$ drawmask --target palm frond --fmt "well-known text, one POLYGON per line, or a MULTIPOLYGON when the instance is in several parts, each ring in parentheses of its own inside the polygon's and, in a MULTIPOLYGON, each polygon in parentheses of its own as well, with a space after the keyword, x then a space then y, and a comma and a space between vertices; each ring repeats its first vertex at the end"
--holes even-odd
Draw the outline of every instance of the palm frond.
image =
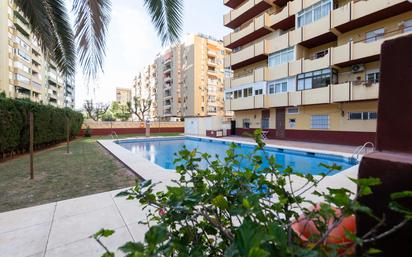
POLYGON ((144 0, 144 4, 150 15, 153 23, 161 40, 163 45, 169 43, 173 43, 179 40, 180 35, 182 30, 183 20, 183 0, 144 0))
POLYGON ((53 59, 57 66, 62 68, 65 73, 69 75, 75 75, 76 59, 76 50, 74 42, 74 34, 71 26, 70 21, 67 10, 64 4, 64 0, 46 0, 44 4, 49 13, 50 21, 52 27, 52 31, 55 35, 54 39, 53 44, 55 50, 53 55, 53 59))
POLYGON ((86 78, 95 77, 101 71, 103 71, 103 62, 105 55, 105 42, 108 25, 110 21, 111 5, 110 0, 73 0, 73 10, 76 16, 75 21, 75 35, 77 43, 77 48, 80 62, 83 68, 83 72, 86 78))
POLYGON ((54 61, 61 72, 70 76, 74 75, 76 63, 75 56, 74 36, 71 27, 67 13, 68 13, 67 9, 64 4, 64 0, 14 0, 15 3, 18 8, 27 19, 31 30, 39 44, 45 57, 54 61))

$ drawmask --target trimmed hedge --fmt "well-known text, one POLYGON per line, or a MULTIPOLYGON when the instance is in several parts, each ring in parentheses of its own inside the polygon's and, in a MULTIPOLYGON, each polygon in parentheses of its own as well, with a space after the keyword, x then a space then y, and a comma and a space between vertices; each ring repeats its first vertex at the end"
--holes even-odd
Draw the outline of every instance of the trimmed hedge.
POLYGON ((34 143, 35 149, 43 148, 66 140, 66 117, 70 118, 70 132, 71 138, 75 137, 80 131, 83 120, 82 114, 69 108, 57 108, 50 105, 44 105, 32 102, 28 100, 19 100, 4 98, 0 98, 0 155, 4 157, 5 154, 17 152, 23 152, 27 150, 29 146, 29 113, 31 110, 34 114, 34 143))

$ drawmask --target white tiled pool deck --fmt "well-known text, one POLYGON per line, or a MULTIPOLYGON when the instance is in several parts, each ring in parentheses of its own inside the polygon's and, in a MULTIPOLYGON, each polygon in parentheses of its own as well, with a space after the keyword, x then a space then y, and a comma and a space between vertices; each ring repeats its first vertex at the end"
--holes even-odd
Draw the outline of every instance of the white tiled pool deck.
MULTIPOLYGON (((85 257, 102 256, 103 250, 90 236, 102 228, 115 229, 116 233, 110 238, 103 240, 110 250, 114 251, 126 241, 142 241, 147 227, 137 223, 145 219, 145 214, 137 201, 128 201, 123 198, 114 197, 120 190, 87 196, 3 213, 0 213, 0 257, 56 256, 73 257, 80 256, 85 257)), ((178 176, 175 172, 167 171, 143 158, 136 155, 110 140, 104 140, 99 142, 133 171, 144 179, 150 179, 156 182, 162 182, 158 189, 160 190, 178 176)), ((347 177, 357 177, 358 165, 332 176, 327 177, 319 184, 318 191, 322 191, 329 187, 343 187, 355 191, 356 187, 347 177)), ((294 176, 293 181, 294 186, 302 185, 303 180, 294 176)), ((348 152, 324 151, 318 151, 324 153, 330 153, 348 156, 348 152)), ((307 147, 304 151, 309 149, 313 152, 318 152, 312 147, 307 147)), ((310 199, 317 201, 311 194, 310 199)), ((120 252, 116 252, 116 256, 121 256, 120 252)), ((230 140, 238 140, 238 138, 230 138, 230 140)))

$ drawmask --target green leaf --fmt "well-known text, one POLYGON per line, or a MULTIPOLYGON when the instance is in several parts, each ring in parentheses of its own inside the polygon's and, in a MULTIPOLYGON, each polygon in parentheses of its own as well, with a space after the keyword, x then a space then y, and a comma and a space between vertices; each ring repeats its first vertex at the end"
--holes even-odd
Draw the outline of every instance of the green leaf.
POLYGON ((101 229, 101 230, 94 234, 93 237, 95 238, 104 237, 108 237, 114 234, 115 232, 116 231, 112 230, 101 229))
POLYGON ((412 191, 403 191, 401 192, 392 193, 391 195, 391 199, 394 200, 402 198, 408 198, 412 197, 412 191))
POLYGON ((264 257, 269 256, 269 252, 266 251, 258 247, 254 247, 249 250, 248 257, 264 257))
POLYGON ((378 249, 374 248, 369 248, 367 252, 369 254, 374 255, 372 254, 377 254, 382 253, 382 251, 378 249))
POLYGON ((244 198, 242 201, 242 204, 245 208, 250 209, 251 207, 250 203, 249 203, 248 199, 244 198))
POLYGON ((124 253, 144 252, 144 245, 141 243, 140 242, 136 243, 132 242, 129 242, 124 245, 118 248, 124 253))
POLYGON ((111 252, 107 252, 103 254, 102 257, 115 257, 115 254, 111 252))
POLYGON ((227 201, 224 197, 223 195, 219 195, 217 196, 213 199, 212 199, 211 203, 215 206, 223 210, 226 210, 227 209, 229 205, 227 201))
POLYGON ((157 225, 151 227, 147 233, 146 231, 145 237, 145 241, 150 244, 155 245, 161 243, 166 240, 168 236, 167 233, 167 229, 162 225, 157 225))

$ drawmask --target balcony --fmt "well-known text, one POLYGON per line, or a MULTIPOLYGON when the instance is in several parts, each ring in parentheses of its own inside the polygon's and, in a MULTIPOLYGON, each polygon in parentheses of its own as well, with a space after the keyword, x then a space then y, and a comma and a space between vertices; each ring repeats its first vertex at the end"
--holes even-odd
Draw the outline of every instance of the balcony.
POLYGON ((267 0, 246 0, 243 4, 239 6, 235 9, 230 11, 228 14, 224 15, 224 26, 234 29, 238 27, 242 24, 268 9, 272 6, 273 1, 267 0))
POLYGON ((331 86, 331 102, 345 102, 350 101, 371 100, 378 99, 379 92, 379 88, 378 83, 366 82, 362 81, 357 83, 353 82, 349 82, 337 84, 331 86))
POLYGON ((273 53, 289 47, 290 46, 289 41, 289 37, 288 33, 286 33, 284 34, 267 40, 267 43, 268 53, 273 53))
POLYGON ((302 93, 302 105, 306 105, 321 104, 330 103, 330 86, 326 86, 328 87, 317 88, 308 90, 303 90, 302 93))
POLYGON ((238 87, 239 86, 247 84, 250 84, 266 80, 266 72, 267 68, 262 67, 256 69, 252 72, 245 76, 240 77, 236 78, 226 79, 225 82, 225 89, 238 87))
POLYGON ((379 88, 378 83, 363 83, 359 85, 354 85, 352 82, 351 89, 351 100, 354 101, 363 100, 378 99, 379 93, 379 88))
POLYGON ((331 85, 331 102, 335 102, 333 103, 340 102, 346 102, 351 100, 350 91, 350 87, 351 87, 349 82, 344 83, 331 85))
POLYGON ((408 0, 381 0, 379 1, 351 1, 345 5, 333 11, 332 19, 332 23, 335 28, 342 33, 348 32, 348 31, 374 23, 378 21, 386 19, 412 10, 412 3, 408 2, 408 0))
POLYGON ((337 65, 349 62, 351 58, 351 42, 335 47, 331 49, 331 64, 333 65, 337 65))
POLYGON ((291 3, 297 2, 299 1, 295 1, 291 2, 288 2, 285 7, 278 12, 276 13, 271 14, 270 17, 269 25, 272 29, 276 30, 280 29, 285 30, 287 30, 295 26, 295 16, 294 12, 293 15, 290 10, 292 9, 293 11, 294 4, 291 3))
POLYGON ((267 96, 267 104, 268 106, 266 107, 284 107, 289 106, 289 93, 287 92, 283 92, 285 93, 280 93, 272 94, 267 96))
POLYGON ((289 64, 288 63, 277 65, 273 67, 270 67, 267 69, 266 80, 270 81, 272 80, 276 80, 288 77, 289 73, 289 69, 288 68, 289 64))
POLYGON ((337 36, 330 31, 331 25, 331 14, 329 14, 316 21, 312 23, 302 27, 301 40, 300 44, 308 48, 312 48, 329 42, 337 40, 337 36))
POLYGON ((303 59, 302 64, 303 73, 304 72, 308 72, 322 69, 329 68, 331 64, 330 58, 331 59, 330 49, 329 49, 327 54, 324 56, 320 58, 314 59, 303 59))
POLYGON ((269 28, 269 16, 266 12, 258 17, 252 20, 250 24, 238 31, 230 33, 230 34, 224 37, 224 46, 233 49, 240 46, 244 45, 257 39, 271 32, 269 28))
POLYGON ((225 5, 231 8, 235 8, 237 7, 245 1, 246 0, 224 0, 224 5, 225 5))
POLYGON ((230 104, 230 109, 225 109, 228 110, 234 111, 245 110, 256 109, 265 108, 265 101, 266 95, 260 95, 256 96, 252 96, 241 98, 234 99, 230 100, 226 100, 225 105, 225 107, 228 106, 228 102, 230 101, 229 106, 230 104))
POLYGON ((225 58, 225 66, 231 66, 233 70, 243 67, 252 63, 253 63, 266 59, 268 53, 266 41, 262 41, 260 42, 249 46, 237 52, 233 53, 229 56, 226 56, 229 58, 225 58))

